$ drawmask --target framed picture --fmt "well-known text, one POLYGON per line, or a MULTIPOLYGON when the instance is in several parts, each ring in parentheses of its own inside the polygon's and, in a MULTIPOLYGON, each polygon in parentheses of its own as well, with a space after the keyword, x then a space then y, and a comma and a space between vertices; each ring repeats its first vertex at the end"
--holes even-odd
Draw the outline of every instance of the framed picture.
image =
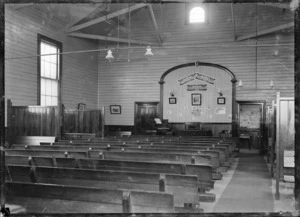
POLYGON ((201 94, 196 93, 198 94, 193 94, 191 95, 192 105, 201 105, 201 94))
POLYGON ((78 110, 85 110, 86 106, 87 105, 83 103, 79 103, 78 106, 78 110))
POLYGON ((110 105, 110 114, 121 114, 121 106, 119 105, 110 105))
POLYGON ((225 104, 226 100, 225 101, 225 97, 218 97, 217 100, 217 104, 225 104))
POLYGON ((177 102, 175 97, 170 97, 169 100, 169 104, 176 104, 176 102, 177 102))

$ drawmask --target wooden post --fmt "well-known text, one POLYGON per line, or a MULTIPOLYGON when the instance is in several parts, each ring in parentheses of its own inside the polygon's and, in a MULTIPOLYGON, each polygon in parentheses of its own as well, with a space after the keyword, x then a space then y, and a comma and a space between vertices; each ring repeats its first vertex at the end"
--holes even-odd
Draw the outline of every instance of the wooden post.
POLYGON ((159 183, 159 191, 162 192, 166 192, 166 178, 165 174, 160 174, 159 183))
POLYGON ((34 166, 33 165, 30 169, 30 178, 32 183, 37 183, 38 181, 37 174, 36 176, 36 171, 34 166))
MULTIPOLYGON (((5 82, 4 61, 4 55, 1 55, 0 58, 0 88, 0 211, 5 210, 5 152, 4 148, 5 136, 5 82)), ((4 4, 0 4, 0 10, 1 18, 0 25, 2 29, 4 26, 4 4)), ((4 43, 3 41, 0 45, 1 52, 4 52, 4 43)), ((1 31, 1 39, 4 39, 4 31, 1 31)))
POLYGON ((280 100, 280 94, 281 93, 277 92, 276 103, 277 108, 276 111, 276 191, 275 196, 276 200, 279 200, 280 198, 279 188, 280 174, 280 153, 279 140, 280 130, 279 132, 279 127, 280 119, 279 121, 280 115, 280 104, 279 106, 280 100))
POLYGON ((275 120, 276 122, 275 113, 276 115, 275 110, 275 102, 276 101, 272 100, 272 106, 270 122, 271 122, 271 156, 270 154, 271 160, 270 158, 271 164, 271 176, 274 177, 274 155, 275 149, 274 151, 275 143, 275 120))
POLYGON ((105 127, 105 108, 103 105, 101 112, 101 129, 102 139, 104 139, 105 127))
POLYGON ((163 100, 164 96, 163 98, 164 87, 164 83, 166 82, 163 81, 161 81, 159 82, 160 86, 160 98, 159 109, 158 114, 159 112, 159 117, 162 121, 163 119, 163 100))
POLYGON ((232 84, 232 116, 231 114, 232 120, 232 137, 236 137, 237 135, 237 124, 238 126, 237 119, 237 111, 236 94, 236 84, 237 80, 235 79, 233 79, 231 80, 232 84))
POLYGON ((122 202, 123 208, 123 213, 132 213, 131 197, 131 196, 130 192, 126 191, 124 191, 123 194, 123 198, 122 202))
POLYGON ((295 208, 296 210, 300 210, 300 144, 299 146, 300 140, 300 82, 300 28, 300 2, 298 2, 298 6, 296 8, 294 12, 294 43, 295 49, 294 47, 295 59, 294 65, 295 71, 295 106, 295 185, 294 189, 295 199, 295 208))

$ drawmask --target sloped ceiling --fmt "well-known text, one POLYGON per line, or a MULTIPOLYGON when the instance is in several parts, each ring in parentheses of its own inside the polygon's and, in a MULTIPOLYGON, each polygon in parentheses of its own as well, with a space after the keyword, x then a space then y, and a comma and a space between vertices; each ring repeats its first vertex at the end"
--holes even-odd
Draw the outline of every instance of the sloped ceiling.
MULTIPOLYGON (((113 13, 117 13, 122 10, 126 10, 130 7, 136 6, 138 4, 116 3, 111 3, 103 1, 102 3, 88 4, 25 4, 23 5, 17 4, 14 10, 22 10, 23 7, 31 7, 56 20, 64 24, 66 33, 68 32, 68 28, 74 26, 72 27, 100 18, 106 19, 105 20, 76 31, 74 32, 92 35, 104 36, 98 41, 101 43, 106 43, 109 41, 108 37, 112 37, 116 39, 120 38, 125 40, 119 42, 120 44, 124 43, 128 43, 127 39, 144 40, 150 43, 158 43, 159 31, 158 26, 156 29, 154 22, 156 15, 163 13, 161 9, 170 3, 162 4, 153 4, 153 13, 151 18, 151 12, 147 6, 133 10, 129 13, 120 13, 119 15, 112 18, 108 18, 106 17, 113 13), (135 18, 141 19, 142 17, 144 23, 143 30, 138 30, 136 25, 135 18), (140 32, 136 34, 137 31, 144 31, 148 34, 143 36, 140 32), (150 35, 149 32, 153 32, 150 35)), ((261 11, 274 10, 278 13, 286 13, 293 14, 288 11, 292 10, 292 3, 259 3, 258 5, 261 9, 261 11)), ((235 19, 236 30, 245 33, 251 33, 253 27, 241 29, 241 27, 245 27, 244 22, 239 18, 235 19), (240 25, 241 21, 243 25, 240 25)), ((235 9, 234 15, 241 16, 242 4, 238 4, 233 4, 235 9)), ((290 22, 294 19, 292 17, 286 21, 286 23, 290 22)), ((160 25, 161 20, 158 19, 156 25, 160 25)), ((249 19, 255 15, 248 15, 249 19)), ((233 11, 228 11, 229 15, 233 11)), ((179 6, 179 3, 174 3, 179 6)))

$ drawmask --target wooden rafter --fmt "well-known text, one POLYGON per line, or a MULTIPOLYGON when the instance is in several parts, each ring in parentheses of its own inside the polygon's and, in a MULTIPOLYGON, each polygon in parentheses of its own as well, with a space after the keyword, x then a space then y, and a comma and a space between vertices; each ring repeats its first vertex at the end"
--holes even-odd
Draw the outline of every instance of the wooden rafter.
POLYGON ((101 17, 98 18, 81 24, 73 26, 67 29, 66 33, 69 33, 80 30, 82 29, 93 25, 104 21, 128 12, 131 11, 141 8, 146 6, 148 4, 140 3, 142 4, 137 4, 129 8, 125 8, 115 12, 109 14, 105 16, 101 17))
POLYGON ((88 39, 103 40, 111 41, 115 42, 119 42, 128 43, 128 42, 137 44, 150 45, 158 45, 151 42, 139 40, 131 39, 120 38, 107 36, 97 35, 81 33, 69 33, 66 35, 70 36, 84 38, 88 39))
POLYGON ((237 41, 240 41, 249 39, 264 35, 268 34, 282 30, 294 27, 294 22, 291 22, 286 24, 280 25, 276 27, 271 28, 260 31, 246 35, 238 37, 237 36, 237 41))
POLYGON ((153 10, 152 6, 150 3, 148 6, 151 17, 155 30, 156 35, 158 40, 159 45, 163 44, 162 43, 162 42, 159 32, 158 27, 155 16, 153 10))

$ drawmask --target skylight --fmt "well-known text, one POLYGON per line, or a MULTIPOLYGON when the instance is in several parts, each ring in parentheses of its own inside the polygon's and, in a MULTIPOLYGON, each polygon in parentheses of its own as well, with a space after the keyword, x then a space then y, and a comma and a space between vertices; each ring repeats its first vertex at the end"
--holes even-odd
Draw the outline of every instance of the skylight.
POLYGON ((204 23, 205 21, 205 12, 203 8, 201 7, 195 7, 190 10, 189 18, 189 22, 192 23, 204 23))

